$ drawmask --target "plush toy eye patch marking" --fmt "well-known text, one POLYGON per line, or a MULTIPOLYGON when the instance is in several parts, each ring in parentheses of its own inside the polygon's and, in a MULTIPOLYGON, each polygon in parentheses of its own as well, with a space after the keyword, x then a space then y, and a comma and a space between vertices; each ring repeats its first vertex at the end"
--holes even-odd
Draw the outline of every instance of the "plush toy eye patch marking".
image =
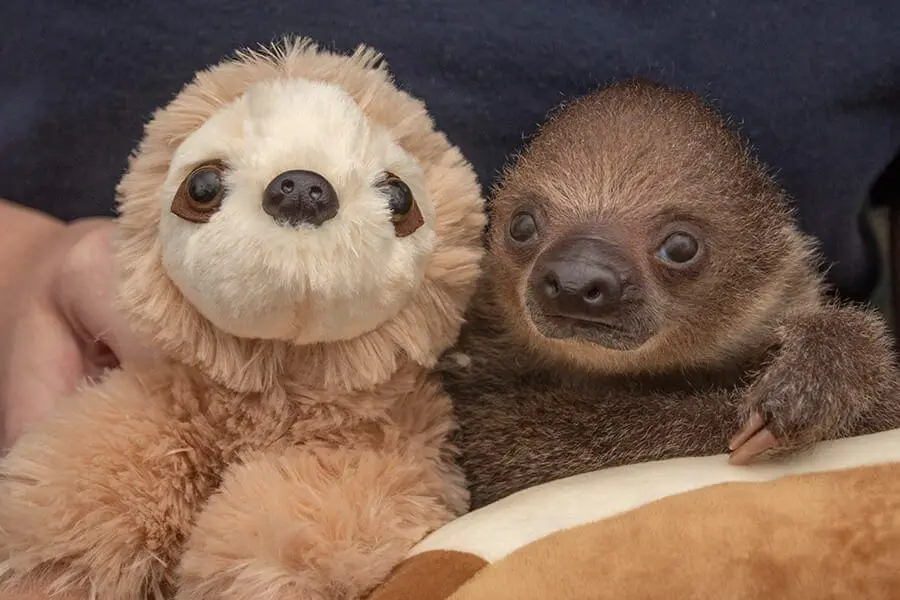
POLYGON ((177 190, 171 206, 171 212, 185 220, 196 223, 206 223, 219 208, 225 192, 223 177, 225 169, 224 163, 219 160, 212 160, 199 165, 185 178, 177 190))
MULTIPOLYGON (((171 206, 171 212, 188 221, 196 223, 206 223, 219 208, 225 192, 223 177, 225 169, 224 163, 218 159, 198 165, 183 181, 177 190, 171 206)), ((386 172, 378 185, 386 193, 393 223, 397 237, 407 237, 424 225, 424 218, 408 185, 392 173, 386 172)))
POLYGON ((397 237, 405 237, 412 234, 424 224, 424 219, 411 191, 407 184, 394 174, 387 171, 378 186, 384 190, 388 197, 389 206, 392 215, 391 219, 394 226, 397 237))

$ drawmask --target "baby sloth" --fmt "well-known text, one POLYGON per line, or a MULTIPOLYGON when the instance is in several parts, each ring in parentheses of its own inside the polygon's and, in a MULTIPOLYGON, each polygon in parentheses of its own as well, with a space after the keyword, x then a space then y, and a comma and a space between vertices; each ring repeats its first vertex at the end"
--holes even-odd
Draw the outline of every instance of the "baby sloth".
POLYGON ((647 82, 629 81, 591 94, 558 111, 504 174, 494 193, 484 274, 457 347, 446 356, 445 386, 454 399, 460 430, 457 437, 475 508, 527 487, 558 478, 625 463, 733 451, 730 460, 740 465, 760 454, 781 455, 807 448, 820 440, 900 427, 900 399, 889 331, 876 313, 826 299, 815 243, 797 230, 785 195, 722 117, 696 95, 647 82))

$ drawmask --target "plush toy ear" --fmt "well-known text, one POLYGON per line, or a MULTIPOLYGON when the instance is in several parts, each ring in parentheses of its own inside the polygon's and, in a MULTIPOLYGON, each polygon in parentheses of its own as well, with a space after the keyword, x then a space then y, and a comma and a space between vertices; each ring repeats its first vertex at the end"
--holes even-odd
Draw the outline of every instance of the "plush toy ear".
POLYGON ((364 44, 360 44, 355 50, 353 54, 353 58, 358 61, 363 67, 375 70, 380 70, 389 71, 389 66, 387 60, 381 52, 364 44))

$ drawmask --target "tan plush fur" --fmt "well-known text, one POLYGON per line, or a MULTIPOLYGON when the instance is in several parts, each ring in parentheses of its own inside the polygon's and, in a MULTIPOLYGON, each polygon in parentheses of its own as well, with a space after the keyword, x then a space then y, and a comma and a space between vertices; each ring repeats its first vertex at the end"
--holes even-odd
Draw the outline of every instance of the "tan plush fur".
POLYGON ((243 53, 201 73, 152 119, 119 187, 121 304, 137 332, 160 353, 158 363, 150 367, 127 364, 62 403, 62 408, 24 435, 0 464, 0 598, 16 598, 19 590, 38 585, 67 599, 356 598, 372 587, 402 558, 410 545, 466 508, 467 494, 453 459, 451 406, 430 371, 438 355, 455 341, 479 272, 484 215, 480 188, 468 163, 434 126, 423 104, 397 89, 376 52, 362 47, 350 57, 322 51, 306 40, 288 40, 278 47, 243 53), (322 227, 289 232, 267 221, 258 203, 267 180, 283 169, 317 169, 334 179, 342 204, 337 216, 322 227), (229 165, 222 208, 206 224, 179 222, 169 209, 175 188, 194 162, 217 158, 229 165), (374 192, 373 177, 390 168, 409 185, 423 214, 423 227, 408 237, 393 236, 385 197, 374 192))
POLYGON ((452 594, 421 596, 430 600, 522 600, 556 598, 571 600, 705 600, 709 599, 748 600, 775 598, 782 600, 895 600, 900 594, 900 463, 878 465, 786 477, 766 482, 730 482, 668 497, 617 516, 555 533, 531 543, 483 570, 452 594))

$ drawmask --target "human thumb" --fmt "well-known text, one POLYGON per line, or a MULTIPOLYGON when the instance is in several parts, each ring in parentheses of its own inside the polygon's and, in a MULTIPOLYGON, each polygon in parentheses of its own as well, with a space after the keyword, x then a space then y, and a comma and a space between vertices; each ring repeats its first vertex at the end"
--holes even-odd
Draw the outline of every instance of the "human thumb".
POLYGON ((53 280, 52 296, 72 328, 83 340, 87 362, 97 369, 148 360, 150 353, 130 328, 126 318, 117 310, 115 301, 118 283, 114 259, 114 236, 117 228, 113 220, 97 220, 71 225, 84 228, 84 232, 71 247, 61 262, 53 280))

